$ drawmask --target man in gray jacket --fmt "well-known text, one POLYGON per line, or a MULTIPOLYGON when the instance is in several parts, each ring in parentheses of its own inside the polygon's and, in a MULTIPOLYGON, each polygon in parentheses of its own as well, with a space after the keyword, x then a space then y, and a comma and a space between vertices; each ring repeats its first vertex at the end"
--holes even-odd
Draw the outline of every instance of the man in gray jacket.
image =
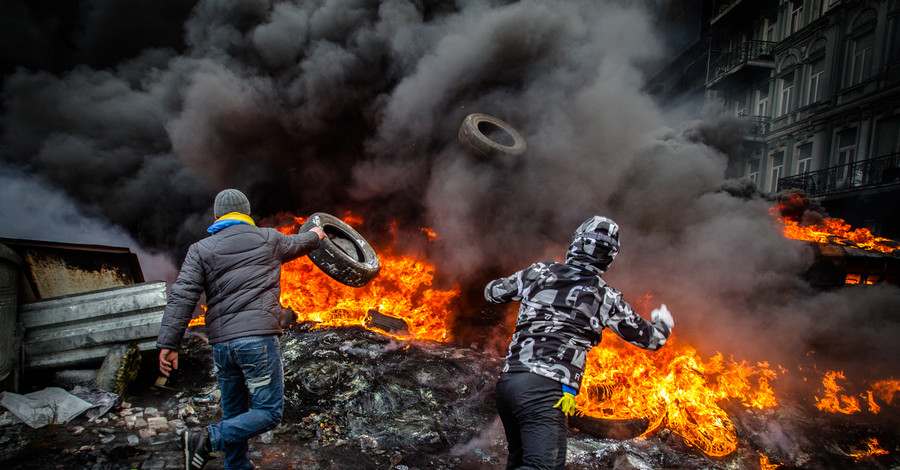
POLYGON ((197 432, 185 432, 185 469, 199 469, 206 465, 213 451, 224 451, 226 469, 253 469, 247 454, 249 439, 276 427, 281 421, 284 398, 283 373, 278 338, 283 333, 280 324, 280 268, 282 264, 307 254, 316 248, 325 234, 318 226, 305 233, 285 235, 271 228, 258 228, 251 217, 249 200, 239 190, 227 189, 216 195, 214 209, 215 223, 206 230, 212 235, 190 246, 169 296, 158 338, 160 370, 165 376, 178 367, 178 348, 201 294, 205 292, 207 304, 205 318, 209 342, 212 346, 215 371, 222 398, 222 421, 197 432))

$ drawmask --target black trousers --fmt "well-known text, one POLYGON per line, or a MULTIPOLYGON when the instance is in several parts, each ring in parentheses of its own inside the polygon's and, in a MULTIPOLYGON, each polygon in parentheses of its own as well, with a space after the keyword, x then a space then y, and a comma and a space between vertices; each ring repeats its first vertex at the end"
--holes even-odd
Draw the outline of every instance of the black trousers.
POLYGON ((564 470, 566 457, 567 417, 559 408, 552 408, 562 396, 561 384, 554 380, 529 372, 501 373, 496 390, 496 405, 507 436, 509 453, 506 470, 526 469, 564 470))

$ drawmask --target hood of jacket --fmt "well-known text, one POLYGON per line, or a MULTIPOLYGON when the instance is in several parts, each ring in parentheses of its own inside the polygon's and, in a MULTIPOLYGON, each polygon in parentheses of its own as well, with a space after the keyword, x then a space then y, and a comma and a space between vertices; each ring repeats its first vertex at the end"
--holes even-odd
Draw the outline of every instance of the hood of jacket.
POLYGON ((619 251, 619 227, 615 222, 608 218, 600 216, 594 216, 581 224, 575 232, 571 243, 566 255, 566 264, 582 268, 599 275, 605 272, 619 251))

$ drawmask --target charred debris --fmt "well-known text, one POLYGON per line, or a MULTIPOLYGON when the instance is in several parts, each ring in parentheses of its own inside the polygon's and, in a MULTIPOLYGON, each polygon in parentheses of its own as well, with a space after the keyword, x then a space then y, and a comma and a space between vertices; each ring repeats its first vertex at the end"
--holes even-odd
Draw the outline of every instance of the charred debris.
MULTIPOLYGON (((251 457, 260 468, 477 469, 505 468, 505 441, 494 410, 493 388, 503 360, 494 352, 451 344, 400 340, 359 326, 319 328, 312 322, 292 324, 281 338, 285 372, 286 404, 283 425, 251 442, 251 457)), ((877 469, 897 468, 900 443, 895 410, 865 417, 818 414, 809 402, 782 396, 781 406, 763 411, 750 410, 737 403, 725 405, 735 425, 740 443, 737 451, 724 457, 711 457, 687 445, 680 436, 662 427, 636 439, 644 430, 636 423, 611 423, 582 416, 570 420, 568 469, 757 469, 765 461, 784 469, 868 468, 877 469), (867 455, 866 441, 875 437, 884 453, 867 455)), ((67 423, 33 429, 21 423, 8 423, 0 427, 0 459, 8 469, 40 468, 157 469, 177 468, 181 458, 177 443, 184 429, 216 421, 220 418, 219 397, 210 359, 211 348, 204 340, 203 327, 192 328, 181 359, 180 370, 164 383, 156 381, 154 358, 144 358, 140 374, 119 401, 102 415, 82 415, 67 423)), ((60 377, 47 378, 58 385, 60 377)), ((215 460, 210 468, 222 468, 215 460)))
MULTIPOLYGON (((251 442, 251 457, 260 468, 483 469, 504 468, 506 442, 494 407, 494 386, 503 364, 502 354, 475 343, 465 345, 404 339, 409 330, 403 320, 374 310, 367 314, 364 325, 324 328, 312 322, 285 322, 281 345, 284 359, 286 407, 282 425, 251 442)), ((48 356, 66 358, 41 366, 26 332, 20 371, 27 364, 19 392, 26 394, 58 386, 91 405, 80 414, 39 427, 28 426, 9 411, 0 417, 0 464, 11 469, 63 468, 68 469, 181 469, 183 456, 177 445, 185 429, 217 421, 221 415, 218 391, 203 325, 190 328, 178 372, 168 381, 159 380, 155 352, 148 339, 120 338, 97 345, 98 334, 111 328, 91 327, 65 341, 42 341, 70 345, 48 356), (78 354, 99 347, 107 354, 86 359, 78 354)), ((779 396, 779 406, 759 411, 733 403, 722 404, 733 423, 739 442, 737 450, 723 457, 709 457, 666 428, 648 429, 648 419, 616 421, 577 416, 570 419, 569 470, 610 468, 757 469, 897 468, 900 464, 900 434, 896 407, 875 414, 844 415, 819 412, 806 396, 779 396)), ((150 319, 165 301, 144 292, 148 284, 139 279, 122 285, 21 303, 22 309, 52 316, 66 314, 58 301, 102 314, 97 317, 150 319), (115 303, 103 297, 110 292, 134 300, 144 296, 155 300, 115 303)), ((89 321, 88 316, 70 319, 64 330, 71 333, 89 321)), ((7 257, 21 265, 27 257, 7 257)), ((221 461, 214 461, 210 468, 221 468, 221 461)), ((486 317, 500 319, 495 311, 486 317)))

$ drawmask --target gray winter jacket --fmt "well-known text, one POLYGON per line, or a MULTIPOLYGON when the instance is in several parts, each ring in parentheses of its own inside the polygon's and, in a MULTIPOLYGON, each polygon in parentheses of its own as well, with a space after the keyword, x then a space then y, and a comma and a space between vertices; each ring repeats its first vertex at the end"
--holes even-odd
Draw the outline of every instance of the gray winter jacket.
POLYGON ((280 293, 280 265, 309 253, 319 245, 318 236, 313 232, 285 235, 273 229, 244 224, 227 226, 211 236, 193 244, 189 249, 179 274, 171 289, 157 340, 157 348, 177 349, 202 292, 206 292, 207 310, 205 316, 209 343, 213 344, 245 336, 281 334, 279 323, 281 308, 279 301, 280 293))

